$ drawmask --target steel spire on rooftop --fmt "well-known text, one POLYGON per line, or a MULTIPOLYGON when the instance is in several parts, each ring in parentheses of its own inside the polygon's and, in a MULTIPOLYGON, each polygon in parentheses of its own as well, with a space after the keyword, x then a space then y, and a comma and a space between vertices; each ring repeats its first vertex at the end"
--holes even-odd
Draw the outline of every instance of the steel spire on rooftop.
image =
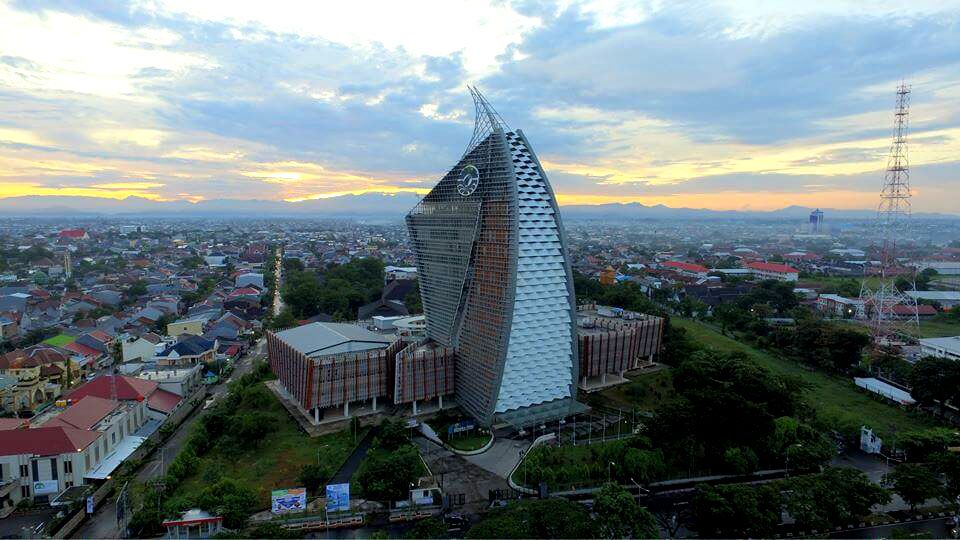
POLYGON ((475 107, 475 123, 473 135, 464 153, 466 155, 484 140, 492 133, 501 133, 509 131, 509 127, 506 123, 493 107, 476 87, 468 85, 468 88, 474 101, 475 107))

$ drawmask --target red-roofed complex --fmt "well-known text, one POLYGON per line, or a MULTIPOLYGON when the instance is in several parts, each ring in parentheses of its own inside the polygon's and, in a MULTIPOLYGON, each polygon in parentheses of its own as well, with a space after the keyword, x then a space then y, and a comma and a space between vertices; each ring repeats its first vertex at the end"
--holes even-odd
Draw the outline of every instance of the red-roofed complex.
POLYGON ((750 269, 753 274, 761 279, 771 279, 781 281, 797 281, 799 276, 799 271, 791 266, 784 264, 764 262, 750 262, 745 265, 746 268, 750 269))
POLYGON ((59 238, 63 239, 78 240, 85 240, 89 238, 87 232, 83 229, 66 229, 59 232, 59 238))
POLYGON ((662 268, 678 271, 678 273, 692 277, 702 278, 707 276, 709 269, 701 265, 679 261, 667 261, 660 264, 662 268))
POLYGON ((66 397, 75 400, 79 400, 87 396, 94 396, 106 399, 112 399, 114 388, 111 381, 115 381, 116 398, 120 401, 134 401, 146 404, 151 417, 161 420, 180 404, 181 397, 173 393, 159 388, 159 382, 139 378, 116 375, 107 375, 98 377, 66 394, 66 397))

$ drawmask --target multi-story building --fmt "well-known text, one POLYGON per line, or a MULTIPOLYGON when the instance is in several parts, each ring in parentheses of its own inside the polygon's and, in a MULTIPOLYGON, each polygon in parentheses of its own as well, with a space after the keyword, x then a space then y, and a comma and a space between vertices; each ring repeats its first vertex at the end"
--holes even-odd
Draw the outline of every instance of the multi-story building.
POLYGON ((104 436, 101 432, 58 425, 26 429, 9 429, 0 431, 0 517, 8 515, 22 499, 31 499, 38 502, 44 502, 54 497, 67 487, 83 484, 87 471, 98 466, 104 455, 99 452, 100 444, 104 436))
POLYGON ((779 263, 759 262, 748 262, 744 266, 751 270, 752 274, 760 279, 764 280, 771 279, 781 281, 797 281, 799 277, 799 271, 791 266, 779 263))
POLYGON ((584 347, 579 344, 573 280, 558 206, 546 174, 522 131, 509 129, 478 91, 472 89, 476 107, 476 123, 473 136, 461 158, 406 216, 426 322, 415 329, 402 329, 387 339, 354 326, 315 323, 268 335, 270 365, 277 374, 281 389, 312 422, 349 416, 351 411, 376 409, 379 399, 410 406, 413 414, 418 414, 418 405, 430 401, 441 407, 450 398, 482 425, 521 429, 581 412, 587 408, 575 401, 580 368, 585 365, 587 379, 638 368, 658 352, 662 320, 602 322, 585 331, 584 347))
POLYGON ((480 93, 472 88, 477 118, 473 136, 460 160, 406 217, 417 268, 429 339, 457 351, 456 394, 459 405, 483 424, 493 424, 496 418, 517 426, 570 413, 577 379, 576 312, 572 277, 558 205, 547 177, 526 136, 519 130, 511 131, 480 93))

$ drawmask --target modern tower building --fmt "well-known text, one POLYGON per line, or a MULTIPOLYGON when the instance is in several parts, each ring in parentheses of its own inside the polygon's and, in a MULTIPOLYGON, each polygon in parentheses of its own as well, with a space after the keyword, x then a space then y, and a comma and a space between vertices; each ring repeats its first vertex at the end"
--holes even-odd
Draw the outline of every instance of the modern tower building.
POLYGON ((267 334, 269 364, 278 377, 276 391, 313 424, 343 421, 353 416, 379 413, 384 403, 400 414, 427 414, 454 402, 481 424, 525 431, 587 410, 575 400, 578 385, 586 393, 625 382, 624 372, 648 366, 660 351, 664 322, 662 318, 598 306, 576 306, 572 277, 557 203, 544 171, 523 132, 510 129, 476 89, 471 89, 477 113, 473 136, 461 158, 406 217, 425 316, 424 324, 400 329, 393 337, 347 325, 316 323, 267 334))
POLYGON ((547 177, 528 140, 520 130, 511 130, 475 87, 470 89, 477 109, 474 134, 462 157, 406 217, 417 265, 428 338, 457 351, 455 390, 459 405, 485 425, 501 420, 519 426, 572 413, 577 375, 576 309, 572 278, 558 206, 547 177))

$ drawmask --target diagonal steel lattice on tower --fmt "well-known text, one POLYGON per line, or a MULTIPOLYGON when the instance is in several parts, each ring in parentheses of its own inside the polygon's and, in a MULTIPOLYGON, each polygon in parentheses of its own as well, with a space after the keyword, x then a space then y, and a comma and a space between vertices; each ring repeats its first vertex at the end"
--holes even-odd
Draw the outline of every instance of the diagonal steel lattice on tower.
POLYGON ((880 280, 870 287, 870 276, 866 271, 860 293, 861 306, 869 320, 874 349, 891 346, 901 341, 906 326, 919 324, 916 300, 900 291, 895 284, 896 277, 904 274, 904 268, 898 263, 897 240, 911 212, 910 197, 909 157, 907 141, 911 87, 902 83, 897 87, 894 120, 893 141, 891 145, 878 208, 877 223, 881 245, 879 270, 875 274, 880 280))

